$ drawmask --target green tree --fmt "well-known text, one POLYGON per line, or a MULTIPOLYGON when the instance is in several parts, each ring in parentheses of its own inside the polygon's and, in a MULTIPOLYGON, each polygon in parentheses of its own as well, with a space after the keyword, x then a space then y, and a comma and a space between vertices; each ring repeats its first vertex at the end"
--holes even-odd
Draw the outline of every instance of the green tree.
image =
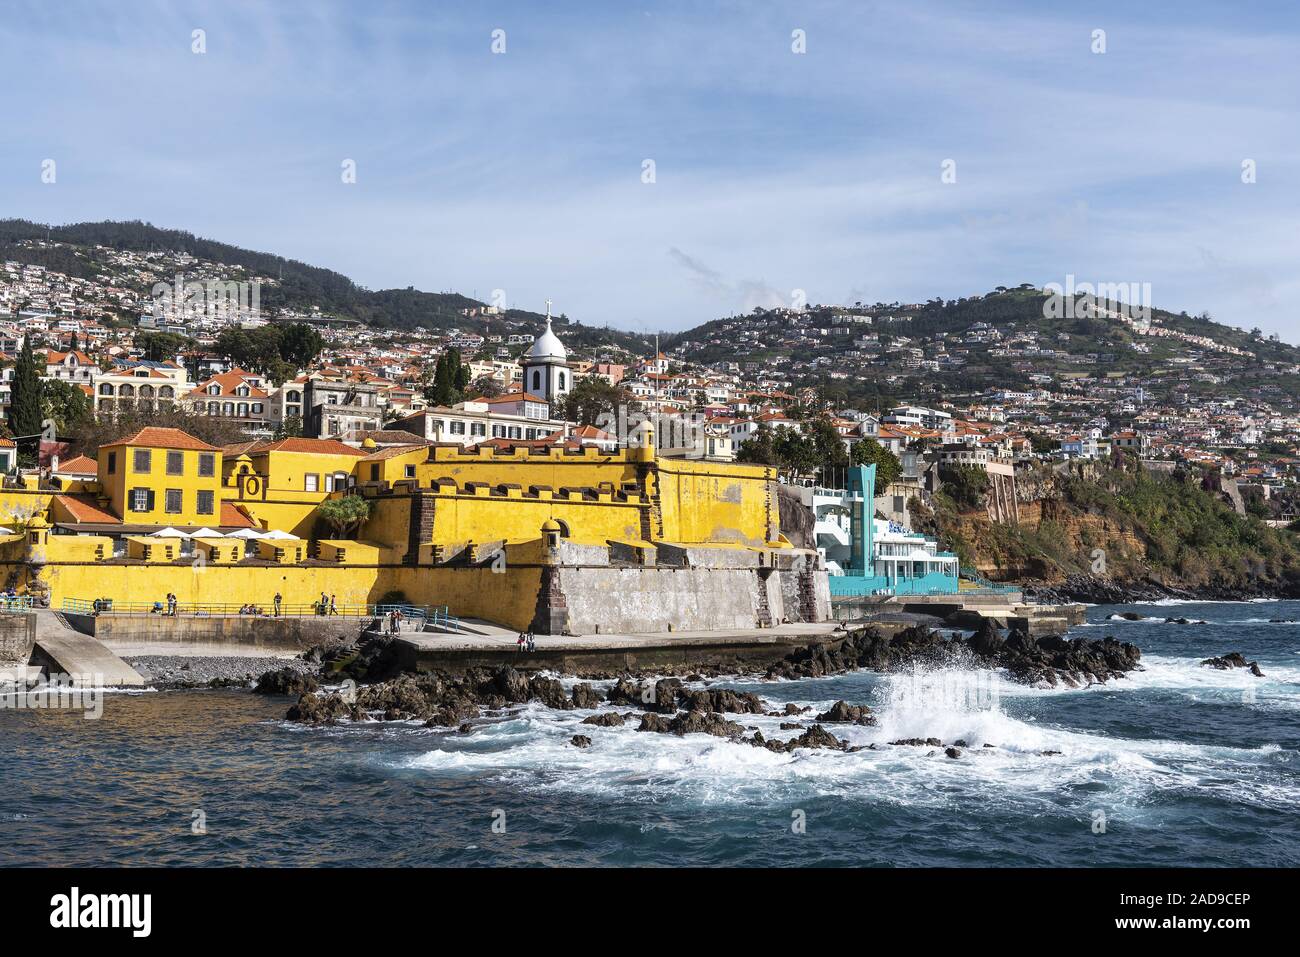
POLYGON ((161 362, 175 359, 178 353, 190 345, 192 341, 188 337, 178 334, 163 332, 143 334, 137 338, 136 344, 142 351, 145 360, 161 362))
POLYGON ((468 394, 475 398, 493 398, 502 395, 505 391, 499 380, 489 375, 483 375, 472 381, 468 389, 468 394))
POLYGON ((776 447, 772 430, 765 426, 760 426, 751 437, 742 441, 735 454, 736 462, 772 466, 780 466, 780 462, 776 447))
POLYGON ((827 469, 841 469, 849 464, 849 454, 842 437, 830 420, 824 417, 819 417, 805 424, 805 433, 810 442, 822 468, 827 469))
POLYGON ((470 373, 468 367, 462 364, 460 352, 455 349, 450 349, 438 358, 432 382, 424 388, 425 398, 434 406, 450 406, 463 400, 470 381, 470 373))
POLYGON ((337 538, 346 538, 357 531, 370 515, 370 502, 360 495, 350 494, 341 498, 326 500, 317 509, 317 515, 328 524, 337 538))
POLYGON ((941 466, 939 475, 943 485, 943 492, 947 494, 959 508, 972 509, 977 508, 982 502, 983 496, 990 483, 987 471, 979 466, 966 464, 941 466))
POLYGON ((285 418, 275 431, 274 438, 279 439, 290 437, 301 437, 303 434, 303 421, 301 417, 296 415, 290 415, 285 418))
POLYGON ((595 425, 602 416, 617 417, 619 404, 626 401, 626 394, 623 389, 597 377, 590 377, 579 380, 563 398, 557 411, 567 420, 579 424, 595 425))
POLYGON ((282 327, 279 334, 279 346, 281 358, 295 367, 295 372, 306 368, 317 359, 324 347, 324 339, 316 329, 305 323, 295 323, 282 327))
POLYGON ((91 399, 79 386, 60 380, 49 380, 41 382, 42 406, 42 418, 54 421, 57 434, 67 434, 91 421, 93 417, 91 399))
MULTIPOLYGON (((15 365, 15 371, 11 386, 11 397, 7 415, 8 425, 13 435, 17 437, 38 436, 42 431, 42 383, 31 344, 31 335, 25 337, 15 365)), ((20 462, 30 465, 35 459, 32 450, 36 448, 35 442, 20 443, 20 462)))
POLYGON ((854 444, 851 455, 851 465, 876 465, 876 488, 882 491, 901 477, 902 469, 900 459, 873 438, 863 438, 854 444))

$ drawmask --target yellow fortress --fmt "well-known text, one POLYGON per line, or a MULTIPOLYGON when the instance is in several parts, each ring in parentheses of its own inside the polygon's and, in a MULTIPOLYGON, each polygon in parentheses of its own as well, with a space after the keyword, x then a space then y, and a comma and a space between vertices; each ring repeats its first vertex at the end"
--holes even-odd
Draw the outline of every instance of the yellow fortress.
POLYGON ((215 448, 178 429, 145 428, 99 449, 94 479, 51 479, 48 486, 0 490, 0 570, 7 586, 60 607, 105 597, 117 603, 151 603, 174 593, 182 607, 271 607, 277 593, 286 606, 305 606, 331 595, 340 608, 398 601, 449 608, 451 614, 549 634, 631 633, 766 627, 784 621, 823 621, 829 617, 828 579, 816 552, 793 548, 780 531, 775 473, 768 467, 657 457, 648 429, 641 446, 614 451, 519 448, 507 451, 434 444, 358 449, 335 440, 292 438, 215 448), (346 535, 340 535, 320 512, 325 502, 360 495, 369 515, 346 535))

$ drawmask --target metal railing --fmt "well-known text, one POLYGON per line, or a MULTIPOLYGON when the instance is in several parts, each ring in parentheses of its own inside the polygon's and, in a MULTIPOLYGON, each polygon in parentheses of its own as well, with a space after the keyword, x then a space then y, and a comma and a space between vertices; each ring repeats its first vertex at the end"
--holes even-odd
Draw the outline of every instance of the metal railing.
POLYGON ((61 611, 93 615, 147 615, 195 617, 249 617, 282 618, 296 617, 385 618, 395 611, 400 611, 403 619, 423 627, 425 622, 454 623, 458 620, 450 616, 448 606, 425 606, 403 603, 374 605, 322 602, 304 603, 268 602, 243 604, 200 602, 178 602, 172 607, 165 600, 151 601, 122 601, 110 598, 90 599, 64 598, 61 604, 61 611))
POLYGON ((1019 586, 992 582, 971 568, 960 568, 960 573, 962 578, 974 584, 974 588, 967 591, 997 594, 1007 594, 1021 591, 1019 586))
POLYGON ((19 612, 32 610, 38 606, 34 597, 26 595, 0 595, 0 612, 19 612))

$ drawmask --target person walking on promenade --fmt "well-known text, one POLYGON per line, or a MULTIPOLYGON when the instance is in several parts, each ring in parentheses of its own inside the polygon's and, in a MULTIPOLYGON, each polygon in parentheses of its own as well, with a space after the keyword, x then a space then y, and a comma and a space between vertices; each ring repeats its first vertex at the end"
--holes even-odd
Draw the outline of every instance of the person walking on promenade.
POLYGON ((277 591, 273 598, 274 616, 278 618, 281 614, 282 600, 282 595, 277 591))
POLYGON ((334 595, 330 595, 328 606, 329 615, 334 616, 338 614, 334 595))
POLYGON ((169 592, 166 597, 167 605, 167 614, 172 617, 176 617, 178 600, 174 594, 169 592))

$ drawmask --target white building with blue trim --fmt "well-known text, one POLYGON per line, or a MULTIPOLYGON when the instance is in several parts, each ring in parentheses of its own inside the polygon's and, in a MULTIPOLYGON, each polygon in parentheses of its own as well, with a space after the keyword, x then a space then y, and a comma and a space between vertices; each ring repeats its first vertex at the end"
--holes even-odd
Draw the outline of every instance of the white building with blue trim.
POLYGON ((954 553, 939 550, 937 542, 896 523, 877 518, 874 513, 875 465, 867 465, 849 469, 846 489, 814 488, 812 499, 817 547, 830 573, 830 594, 842 596, 949 594, 959 591, 960 561, 954 553))

